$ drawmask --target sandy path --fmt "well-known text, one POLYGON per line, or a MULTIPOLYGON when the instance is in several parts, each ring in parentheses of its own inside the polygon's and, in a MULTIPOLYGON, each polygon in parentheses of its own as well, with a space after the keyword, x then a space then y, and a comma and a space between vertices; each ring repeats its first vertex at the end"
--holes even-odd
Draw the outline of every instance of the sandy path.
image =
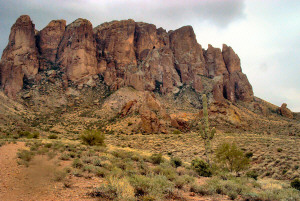
POLYGON ((98 185, 100 181, 96 178, 88 180, 74 177, 69 178, 72 183, 72 188, 64 188, 62 182, 54 182, 54 171, 58 169, 54 164, 53 161, 48 161, 46 157, 36 156, 28 168, 17 164, 17 160, 16 154, 19 149, 24 149, 26 144, 19 142, 16 144, 7 144, 1 147, 0 148, 0 201, 36 201, 40 200, 44 201, 69 200, 93 200, 85 194, 92 188, 98 185))

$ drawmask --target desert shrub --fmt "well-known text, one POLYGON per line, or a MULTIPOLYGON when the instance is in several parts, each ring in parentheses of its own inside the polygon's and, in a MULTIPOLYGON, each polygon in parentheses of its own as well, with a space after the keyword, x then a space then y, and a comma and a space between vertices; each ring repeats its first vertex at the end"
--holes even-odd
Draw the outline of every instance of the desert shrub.
POLYGON ((171 165, 167 163, 163 163, 158 166, 156 166, 153 170, 153 172, 157 174, 158 175, 164 175, 168 180, 173 181, 177 176, 176 169, 174 167, 170 166, 171 165))
POLYGON ((253 156, 253 152, 248 152, 244 155, 248 158, 254 157, 253 156))
POLYGON ((136 200, 135 198, 134 189, 129 182, 127 178, 123 178, 121 179, 112 177, 108 179, 108 183, 106 184, 104 184, 97 188, 95 188, 91 194, 94 197, 98 197, 110 200, 122 200, 131 201, 136 200))
POLYGON ((284 150, 282 148, 278 148, 277 151, 278 152, 282 152, 284 150))
POLYGON ((64 161, 70 160, 70 157, 68 153, 65 153, 61 154, 62 155, 58 158, 61 160, 66 160, 64 161))
POLYGON ((19 152, 18 150, 17 157, 22 160, 27 162, 31 161, 34 156, 34 153, 30 151, 26 150, 20 150, 19 152))
POLYGON ((300 179, 298 178, 294 179, 291 183, 291 186, 296 189, 300 191, 300 179))
POLYGON ((181 134, 182 132, 181 131, 176 129, 177 130, 173 130, 173 134, 181 134))
POLYGON ((101 177, 106 177, 109 173, 110 172, 106 169, 102 167, 97 167, 96 166, 95 171, 96 176, 101 177))
POLYGON ((209 177, 212 176, 212 172, 210 168, 209 164, 202 160, 198 159, 193 159, 195 160, 192 160, 191 164, 191 168, 195 170, 199 176, 209 177))
POLYGON ((72 167, 79 169, 83 167, 83 162, 79 159, 75 159, 72 164, 72 167))
POLYGON ((180 158, 176 157, 172 158, 171 157, 171 162, 172 166, 176 167, 176 168, 181 166, 182 164, 182 160, 180 158))
POLYGON ((219 164, 225 168, 226 168, 231 172, 239 172, 239 171, 247 169, 249 166, 250 160, 244 155, 243 151, 238 148, 236 144, 223 143, 217 147, 215 154, 216 159, 219 164))
POLYGON ((92 162, 94 166, 100 166, 98 167, 102 166, 101 163, 101 162, 100 158, 94 158, 92 162))
POLYGON ((66 178, 67 173, 64 171, 60 171, 58 170, 54 172, 54 181, 60 181, 64 180, 65 176, 66 178))
POLYGON ((52 143, 47 143, 43 145, 45 146, 43 147, 50 148, 52 147, 52 143))
POLYGON ((48 139, 57 139, 59 137, 55 134, 50 134, 48 137, 48 139))
POLYGON ((153 164, 159 164, 163 162, 164 160, 161 153, 155 153, 151 155, 150 160, 153 164))
POLYGON ((247 177, 252 178, 256 180, 257 180, 258 175, 259 176, 257 172, 254 170, 250 171, 249 170, 246 174, 247 177))
POLYGON ((0 143, 0 147, 6 144, 4 143, 6 142, 1 141, 0 143))
POLYGON ((105 137, 103 133, 100 132, 102 131, 92 130, 86 130, 80 137, 83 143, 84 144, 91 145, 89 146, 98 145, 102 146, 104 145, 104 141, 105 137))
POLYGON ((256 201, 257 200, 288 200, 293 201, 300 200, 300 195, 298 190, 291 188, 287 188, 279 189, 273 188, 275 189, 269 189, 266 191, 262 191, 258 193, 256 201))
POLYGON ((141 175, 134 175, 134 176, 130 178, 130 182, 133 187, 134 187, 135 195, 140 197, 149 195, 157 200, 162 200, 169 192, 173 190, 174 186, 174 184, 169 181, 168 180, 165 176, 161 175, 157 175, 149 177, 141 175))
POLYGON ((31 133, 28 131, 18 131, 18 134, 20 138, 22 137, 26 137, 30 136, 31 133))
POLYGON ((33 132, 32 134, 32 138, 37 139, 39 138, 40 134, 39 132, 33 132))

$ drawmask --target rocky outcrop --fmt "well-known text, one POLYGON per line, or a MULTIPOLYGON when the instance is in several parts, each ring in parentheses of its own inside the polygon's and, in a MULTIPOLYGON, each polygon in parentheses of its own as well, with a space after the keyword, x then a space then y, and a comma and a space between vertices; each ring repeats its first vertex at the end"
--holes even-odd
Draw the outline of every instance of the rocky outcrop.
POLYGON ((72 81, 79 84, 88 82, 91 78, 91 76, 98 74, 97 62, 96 55, 96 43, 94 39, 93 32, 93 28, 91 23, 87 20, 79 18, 75 21, 67 26, 62 39, 58 48, 57 58, 56 62, 60 65, 61 70, 66 73, 68 80, 72 81))
POLYGON ((182 83, 189 84, 193 84, 194 89, 198 92, 202 92, 202 85, 200 76, 207 74, 205 67, 205 63, 204 59, 201 45, 198 44, 192 26, 186 26, 181 28, 174 31, 170 32, 169 36, 170 38, 170 46, 174 54, 175 62, 175 67, 179 73, 181 78, 182 83))
POLYGON ((47 60, 53 63, 55 63, 56 60, 57 50, 62 38, 65 31, 66 25, 66 21, 64 20, 53 20, 44 28, 38 33, 38 45, 41 56, 47 60))
POLYGON ((280 114, 285 117, 291 119, 293 119, 293 114, 291 110, 287 108, 287 104, 285 103, 283 103, 279 109, 280 114))
POLYGON ((22 89, 24 79, 29 80, 33 80, 38 72, 39 66, 38 56, 38 52, 36 47, 35 32, 35 26, 32 22, 29 16, 24 15, 19 17, 14 25, 12 26, 11 31, 9 38, 9 42, 7 46, 3 52, 0 64, 1 86, 6 94, 10 97, 15 97, 16 93, 22 89))
POLYGON ((165 133, 167 132, 166 127, 166 121, 170 121, 170 117, 166 113, 166 112, 162 107, 158 101, 156 100, 154 95, 150 93, 147 93, 143 102, 142 103, 140 109, 139 107, 139 112, 141 119, 140 127, 143 132, 150 133, 165 133))
POLYGON ((239 58, 237 54, 231 48, 224 44, 222 51, 217 48, 213 48, 210 44, 207 50, 204 54, 205 59, 209 77, 214 78, 213 95, 215 101, 223 101, 226 99, 232 102, 239 100, 244 101, 253 101, 253 90, 251 85, 248 80, 246 75, 242 72, 239 58))
POLYGON ((158 28, 154 25, 132 20, 114 21, 102 24, 93 29, 92 24, 87 20, 79 18, 67 26, 65 20, 53 20, 43 29, 35 35, 34 25, 28 16, 21 16, 13 26, 8 45, 3 54, 1 62, 1 84, 7 94, 11 97, 23 88, 23 79, 34 80, 39 68, 43 70, 56 70, 55 75, 59 75, 63 80, 63 88, 68 88, 70 82, 78 86, 81 90, 84 84, 93 87, 99 82, 98 74, 113 91, 125 86, 131 86, 140 91, 155 91, 163 94, 179 92, 182 85, 190 86, 198 93, 213 93, 214 101, 234 100, 251 101, 253 97, 252 87, 248 81, 246 75, 242 73, 239 57, 230 46, 224 45, 222 51, 209 45, 206 51, 198 44, 192 26, 185 26, 176 30, 167 32, 162 28, 158 28), (204 79, 210 79, 208 87, 204 79))

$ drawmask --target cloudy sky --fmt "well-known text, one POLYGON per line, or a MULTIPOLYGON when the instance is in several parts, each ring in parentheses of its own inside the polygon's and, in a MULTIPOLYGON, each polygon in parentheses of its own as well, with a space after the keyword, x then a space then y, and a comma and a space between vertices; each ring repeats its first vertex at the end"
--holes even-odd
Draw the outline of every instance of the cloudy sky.
POLYGON ((223 43, 232 46, 241 59, 243 72, 246 73, 253 87, 255 95, 279 106, 285 101, 293 111, 300 112, 300 54, 300 4, 300 0, 192 0, 88 0, 0 0, 0 55, 7 44, 10 28, 18 17, 23 14, 29 14, 39 31, 54 19, 66 19, 68 24, 80 17, 88 19, 96 26, 104 22, 113 20, 130 19, 152 23, 158 27, 162 27, 168 30, 173 30, 185 25, 192 25, 196 34, 198 42, 206 49, 208 44, 221 48, 223 43))

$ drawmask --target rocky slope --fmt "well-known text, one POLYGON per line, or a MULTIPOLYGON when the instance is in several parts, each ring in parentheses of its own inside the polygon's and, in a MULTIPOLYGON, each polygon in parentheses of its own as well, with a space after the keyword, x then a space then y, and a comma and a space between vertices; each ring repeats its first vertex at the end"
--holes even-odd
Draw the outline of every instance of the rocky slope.
MULTIPOLYGON (((240 59, 231 47, 224 44, 222 50, 209 45, 206 51, 197 41, 192 26, 185 26, 173 31, 167 31, 152 24, 130 20, 114 21, 102 24, 94 28, 88 20, 79 18, 67 26, 65 20, 52 20, 42 31, 37 31, 29 16, 24 15, 18 18, 16 23, 12 26, 8 44, 3 52, 0 64, 0 83, 4 93, 9 97, 31 109, 36 117, 30 117, 32 125, 46 124, 52 121, 51 128, 63 125, 53 125, 60 119, 78 126, 79 122, 84 122, 82 128, 94 123, 100 119, 113 119, 120 116, 129 125, 134 121, 137 125, 130 132, 140 131, 151 133, 165 133, 171 127, 186 131, 192 128, 194 120, 201 117, 199 110, 202 106, 201 94, 206 93, 209 98, 211 118, 216 126, 225 125, 245 129, 251 128, 258 117, 266 120, 281 115, 288 119, 293 119, 294 115, 284 104, 279 108, 254 97, 252 87, 246 76, 242 71, 240 59), (134 119, 135 114, 139 115, 139 119, 134 119), (79 117, 91 117, 83 120, 79 117)), ((124 128, 116 124, 114 128, 124 128)))

